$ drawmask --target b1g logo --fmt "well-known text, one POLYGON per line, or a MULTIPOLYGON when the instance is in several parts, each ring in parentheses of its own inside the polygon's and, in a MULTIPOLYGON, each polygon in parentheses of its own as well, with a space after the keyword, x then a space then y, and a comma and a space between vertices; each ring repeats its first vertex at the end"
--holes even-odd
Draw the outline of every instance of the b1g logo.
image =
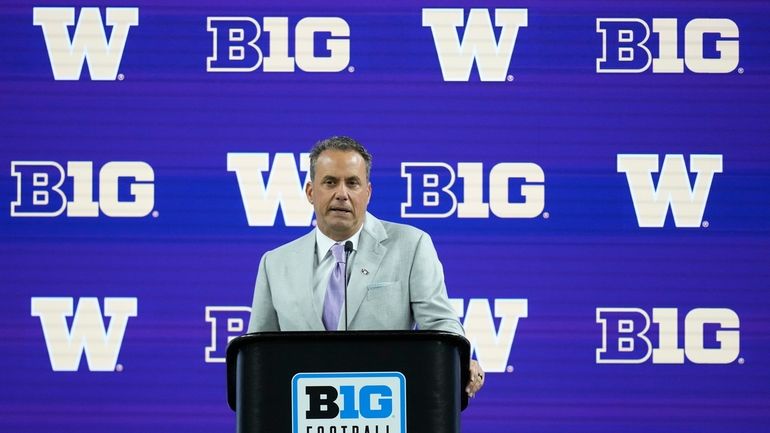
POLYGON ((247 306, 205 306, 205 321, 209 323, 211 336, 210 344, 205 349, 205 363, 222 363, 226 362, 226 353, 227 345, 235 338, 245 333, 250 319, 251 308, 247 306))
POLYGON ((297 373, 292 380, 292 433, 299 433, 354 433, 406 433, 406 382, 403 374, 396 372, 358 372, 344 373, 297 373))
POLYGON ((88 64, 89 73, 92 80, 116 80, 130 28, 138 25, 138 8, 110 7, 106 8, 106 25, 111 27, 110 36, 107 40, 105 26, 99 9, 92 7, 81 8, 77 24, 75 20, 75 8, 51 7, 34 7, 33 12, 33 25, 41 27, 45 41, 52 70, 55 80, 76 80, 80 78, 84 62, 88 64), (68 27, 75 26, 74 32, 71 39, 68 27))
POLYGON ((652 317, 644 310, 637 308, 596 308, 596 322, 602 325, 602 347, 596 350, 596 364, 639 364, 648 361, 651 356, 653 364, 684 364, 685 355, 690 362, 697 364, 727 364, 736 360, 740 352, 740 320, 734 310, 723 308, 696 308, 687 313, 684 319, 684 333, 679 333, 679 316, 677 308, 652 308, 652 317), (680 334, 684 344, 683 348, 679 345, 680 334))
POLYGON ((261 65, 264 72, 294 72, 295 66, 306 72, 340 72, 348 66, 350 58, 350 28, 346 21, 338 17, 306 17, 297 22, 292 35, 288 17, 264 17, 262 24, 250 17, 207 17, 207 31, 211 33, 213 42, 212 55, 207 58, 207 72, 247 72, 256 71, 261 65), (269 34, 268 55, 263 55, 263 49, 257 43, 264 33, 269 34), (294 44, 293 57, 289 54, 292 36, 294 44), (323 40, 323 46, 315 46, 318 40, 323 40))
POLYGON ((653 73, 683 73, 686 66, 689 71, 696 73, 729 73, 737 68, 739 61, 739 29, 736 23, 729 19, 696 18, 690 21, 684 26, 683 41, 679 41, 679 21, 674 18, 652 18, 652 28, 643 20, 636 18, 597 18, 595 30, 603 36, 602 56, 596 60, 596 73, 640 73, 648 70, 651 65, 653 73), (656 35, 657 43, 651 38, 652 34, 656 35), (681 46, 683 51, 683 57, 679 51, 681 46))
POLYGON ((94 186, 93 165, 92 161, 71 161, 66 164, 67 168, 66 172, 59 163, 50 161, 14 161, 11 165, 11 174, 17 179, 17 190, 16 199, 11 203, 10 210, 11 217, 55 217, 60 215, 66 210, 67 217, 98 217, 101 211, 104 215, 112 217, 142 217, 148 215, 154 208, 154 171, 150 165, 141 161, 108 162, 99 170, 98 183, 98 201, 94 201, 94 186), (67 178, 73 179, 70 185, 68 182, 67 194, 63 188, 67 178))
POLYGON ((541 167, 533 163, 499 163, 493 166, 486 182, 482 163, 458 162, 456 171, 448 164, 441 162, 403 162, 401 166, 401 176, 407 180, 407 199, 401 206, 401 218, 446 218, 456 213, 458 218, 489 218, 489 212, 500 218, 534 218, 541 214, 544 208, 544 173, 541 167), (463 181, 461 200, 452 189, 458 177, 463 181), (519 195, 512 194, 511 185, 518 189, 519 195))

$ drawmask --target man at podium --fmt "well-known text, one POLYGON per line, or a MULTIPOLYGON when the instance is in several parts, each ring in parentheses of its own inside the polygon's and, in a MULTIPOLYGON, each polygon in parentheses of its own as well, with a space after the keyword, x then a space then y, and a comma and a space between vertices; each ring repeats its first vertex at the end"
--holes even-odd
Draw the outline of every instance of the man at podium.
MULTIPOLYGON (((349 137, 339 136, 319 141, 310 152, 310 179, 305 188, 307 198, 314 208, 317 227, 306 235, 265 253, 260 260, 248 332, 287 331, 358 330, 406 330, 410 329, 437 330, 464 335, 464 331, 448 299, 444 280, 443 269, 429 235, 415 227, 380 220, 366 211, 372 192, 370 177, 372 157, 361 144, 349 137)), ((484 374, 477 362, 471 360, 470 382, 465 389, 471 397, 484 385, 484 374)))

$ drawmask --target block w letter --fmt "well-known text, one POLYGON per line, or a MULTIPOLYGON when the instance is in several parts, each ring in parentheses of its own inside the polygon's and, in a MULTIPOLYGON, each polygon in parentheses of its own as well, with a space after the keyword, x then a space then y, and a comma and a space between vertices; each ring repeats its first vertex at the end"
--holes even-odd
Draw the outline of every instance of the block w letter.
MULTIPOLYGON (((489 300, 476 298, 469 300, 463 326, 466 331, 466 337, 471 342, 472 351, 476 353, 479 362, 486 372, 502 372, 506 371, 511 349, 520 319, 528 317, 528 299, 494 299, 494 317, 500 319, 499 329, 496 329, 495 320, 490 309, 489 300)), ((464 299, 451 299, 452 306, 461 318, 463 315, 464 299)))
POLYGON ((109 326, 105 331, 104 320, 97 298, 80 298, 77 309, 72 320, 72 325, 69 329, 66 318, 73 315, 73 298, 50 298, 32 297, 31 302, 31 315, 40 319, 52 369, 56 371, 77 371, 83 352, 85 352, 90 371, 114 371, 129 318, 137 316, 137 298, 104 298, 104 316, 110 317, 109 326))
POLYGON ((488 9, 471 9, 461 43, 456 29, 464 24, 464 9, 427 9, 422 10, 422 26, 431 28, 444 80, 449 81, 468 81, 474 60, 476 61, 481 81, 505 81, 519 29, 528 25, 528 16, 527 9, 495 9, 495 27, 502 28, 498 42, 495 35, 488 9))
POLYGON ((106 8, 106 24, 113 27, 108 41, 99 8, 82 8, 71 40, 67 27, 75 25, 74 8, 36 7, 33 11, 33 24, 42 28, 53 73, 56 80, 79 80, 84 61, 88 63, 91 80, 115 80, 123 54, 130 26, 138 26, 138 8, 106 8))
MULTIPOLYGON (((227 170, 235 173, 240 189, 241 195, 249 226, 274 226, 278 209, 282 209, 285 226, 308 226, 312 223, 313 207, 308 203, 303 187, 309 180, 309 173, 305 177, 304 185, 301 180, 294 155, 290 153, 276 153, 271 168, 269 162, 269 153, 227 153, 227 170), (263 177, 263 172, 269 172, 267 183, 263 177)), ((309 154, 303 152, 300 157, 300 171, 309 171, 309 154)))
POLYGON ((722 155, 690 155, 690 172, 696 173, 694 185, 690 184, 689 174, 682 155, 678 154, 666 155, 660 171, 657 188, 653 182, 652 174, 659 172, 659 157, 655 154, 619 154, 617 158, 617 171, 626 174, 639 227, 663 227, 670 206, 676 227, 699 227, 702 220, 714 175, 722 172, 722 155))

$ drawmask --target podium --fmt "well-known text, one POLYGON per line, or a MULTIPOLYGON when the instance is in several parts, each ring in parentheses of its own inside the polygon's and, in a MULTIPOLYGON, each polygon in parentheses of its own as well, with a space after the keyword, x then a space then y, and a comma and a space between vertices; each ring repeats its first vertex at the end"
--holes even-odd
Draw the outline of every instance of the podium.
POLYGON ((460 433, 460 412, 469 402, 463 388, 468 381, 470 346, 464 337, 447 332, 425 331, 339 331, 335 332, 278 332, 246 334, 231 341, 226 351, 228 404, 236 413, 237 432, 244 433, 460 433))

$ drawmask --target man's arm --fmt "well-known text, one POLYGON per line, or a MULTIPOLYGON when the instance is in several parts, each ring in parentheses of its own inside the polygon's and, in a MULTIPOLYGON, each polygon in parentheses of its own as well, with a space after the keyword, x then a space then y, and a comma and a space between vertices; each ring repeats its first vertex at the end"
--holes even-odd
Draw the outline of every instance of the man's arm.
MULTIPOLYGON (((428 234, 423 234, 420 238, 417 246, 410 276, 410 283, 413 313, 420 329, 429 329, 446 331, 464 335, 464 331, 458 319, 458 315, 449 302, 444 281, 443 268, 439 260, 434 246, 428 234)), ((470 359, 470 379, 464 391, 472 398, 483 387, 485 375, 477 360, 470 359)))
POLYGON ((267 252, 261 258, 254 292, 250 320, 248 328, 248 332, 259 332, 280 331, 277 315, 273 303, 266 267, 267 256, 267 252))
POLYGON ((444 278, 443 268, 439 260, 434 246, 430 237, 427 233, 422 233, 417 244, 412 262, 409 280, 411 308, 419 329, 426 330, 439 330, 464 335, 463 329, 459 321, 457 312, 453 309, 448 299, 444 278))

